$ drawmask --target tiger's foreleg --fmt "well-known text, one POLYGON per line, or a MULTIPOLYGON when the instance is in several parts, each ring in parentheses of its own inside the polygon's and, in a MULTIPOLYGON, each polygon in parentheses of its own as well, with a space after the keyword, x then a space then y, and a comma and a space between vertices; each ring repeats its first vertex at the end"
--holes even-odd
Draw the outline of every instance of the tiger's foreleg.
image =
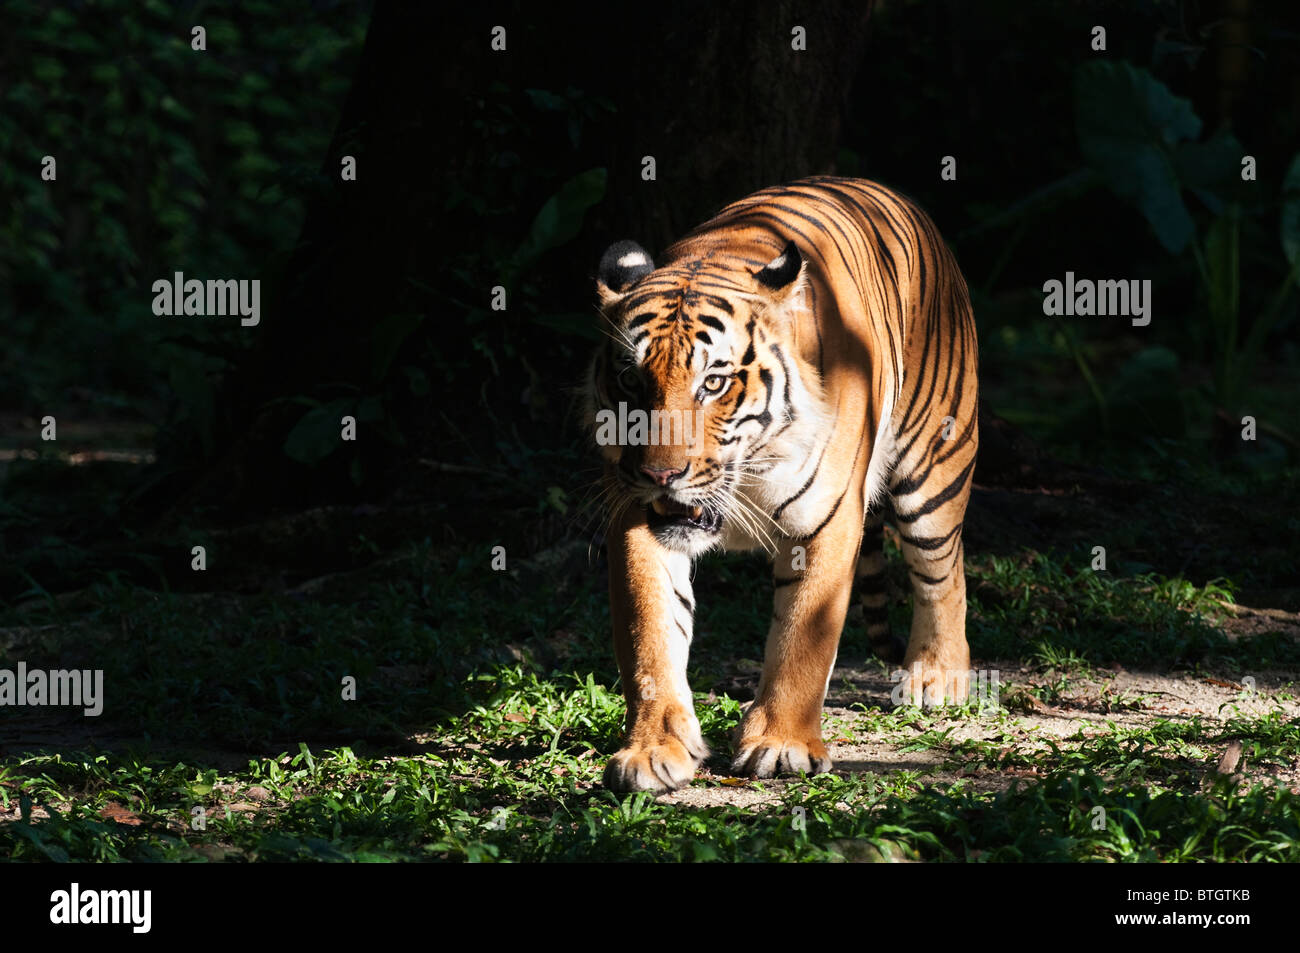
POLYGON ((767 641, 764 667, 756 697, 741 723, 733 771, 741 775, 767 777, 790 772, 822 773, 830 770, 832 764, 821 734, 821 714, 849 602, 863 523, 862 498, 847 493, 832 519, 810 539, 783 540, 774 561, 775 592, 773 617, 767 641))
POLYGON ((615 649, 627 705, 628 731, 624 747, 611 758, 604 775, 605 786, 616 791, 665 791, 682 787, 692 781, 697 766, 709 753, 702 739, 686 674, 687 660, 693 633, 693 604, 689 556, 663 548, 646 524, 643 510, 636 508, 618 518, 608 534, 609 580, 615 649))

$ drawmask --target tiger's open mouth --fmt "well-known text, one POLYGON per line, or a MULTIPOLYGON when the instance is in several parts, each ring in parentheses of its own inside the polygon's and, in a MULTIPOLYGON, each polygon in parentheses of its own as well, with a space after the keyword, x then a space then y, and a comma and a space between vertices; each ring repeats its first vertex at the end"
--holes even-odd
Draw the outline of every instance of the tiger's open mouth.
POLYGON ((681 504, 669 499, 660 498, 653 501, 647 508, 647 519, 651 528, 655 529, 672 526, 693 529, 715 534, 719 532, 722 521, 721 513, 710 508, 697 505, 681 504))

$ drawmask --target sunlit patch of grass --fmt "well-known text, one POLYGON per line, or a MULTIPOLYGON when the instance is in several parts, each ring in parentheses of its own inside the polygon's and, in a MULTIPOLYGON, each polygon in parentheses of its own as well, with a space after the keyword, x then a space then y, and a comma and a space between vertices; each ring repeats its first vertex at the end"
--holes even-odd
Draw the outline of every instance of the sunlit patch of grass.
POLYGON ((1022 558, 992 556, 968 560, 969 626, 973 650, 980 656, 1018 658, 1066 671, 1081 671, 1084 666, 1119 661, 1126 665, 1192 666, 1211 662, 1242 666, 1288 666, 1300 664, 1300 645, 1292 638, 1264 635, 1234 643, 1227 638, 1220 624, 1225 614, 1222 603, 1232 601, 1232 584, 1220 579, 1199 587, 1184 579, 1148 573, 1126 577, 1092 570, 1086 554, 1064 559, 1033 552, 1022 558))
MULTIPOLYGON (((1212 779, 1209 769, 1223 744, 1238 739, 1250 765, 1286 767, 1300 747, 1299 726, 1279 713, 1119 726, 1060 740, 1020 728, 1016 711, 864 705, 826 719, 827 734, 937 754, 936 770, 972 776, 939 785, 928 768, 802 778, 747 789, 779 795, 760 806, 692 808, 642 795, 615 797, 599 784, 606 758, 621 744, 624 706, 609 645, 607 604, 599 578, 532 588, 425 548, 383 580, 332 598, 251 597, 195 604, 118 582, 105 583, 86 622, 99 634, 79 651, 105 668, 118 726, 151 730, 149 751, 33 752, 0 760, 0 853, 18 860, 461 860, 1300 860, 1300 812, 1295 794, 1269 786, 1239 789, 1212 779), (241 769, 216 769, 203 755, 165 756, 166 745, 231 744, 256 752, 241 769), (342 703, 338 686, 345 673, 358 676, 358 701, 342 703), (1002 778, 993 791, 971 781, 990 772, 1002 778), (983 729, 973 740, 957 730, 976 721, 983 729)), ((1265 657, 1258 645, 1227 642, 1214 626, 1212 591, 1154 577, 1113 578, 1035 557, 972 565, 972 642, 976 656, 1017 658, 1041 674, 1048 696, 1099 677, 1105 661, 1258 665, 1265 657)), ((716 680, 735 677, 735 659, 760 657, 771 604, 761 560, 717 560, 696 575, 700 607, 692 675, 703 733, 724 763, 742 704, 716 680)), ((724 787, 706 774, 698 786, 724 787)))

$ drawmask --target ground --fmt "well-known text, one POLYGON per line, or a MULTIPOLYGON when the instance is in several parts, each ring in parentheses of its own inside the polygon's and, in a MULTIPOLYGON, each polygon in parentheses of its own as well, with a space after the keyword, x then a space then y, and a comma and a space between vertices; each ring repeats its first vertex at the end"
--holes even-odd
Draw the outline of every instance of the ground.
MULTIPOLYGON (((66 458, 11 461, 6 526, 19 580, 0 619, 0 661, 105 668, 106 710, 98 719, 54 709, 7 709, 0 724, 0 852, 20 859, 393 860, 425 859, 1300 860, 1300 625, 1294 564, 1275 514, 1296 512, 1295 480, 1231 483, 1127 481, 1068 467, 988 468, 974 495, 966 529, 973 667, 998 673, 998 705, 929 711, 891 704, 889 669, 868 658, 860 621, 851 612, 823 720, 836 768, 830 775, 760 782, 729 777, 730 735, 754 689, 771 597, 768 568, 759 554, 708 557, 696 572, 699 613, 691 676, 704 732, 715 753, 688 788, 668 795, 615 797, 599 785, 605 759, 619 746, 623 709, 613 658, 598 534, 563 495, 480 472, 436 471, 435 492, 360 506, 323 507, 241 523, 170 519, 133 536, 106 519, 97 532, 76 521, 50 490, 70 485, 66 458), (208 546, 208 571, 190 571, 190 544, 208 546), (491 570, 493 546, 506 547, 507 569, 491 570), (1094 569, 1095 546, 1106 548, 1106 569, 1094 569)), ((75 483, 83 494, 119 485, 126 459, 80 461, 75 483)), ((904 564, 888 546, 895 626, 909 620, 904 564)))

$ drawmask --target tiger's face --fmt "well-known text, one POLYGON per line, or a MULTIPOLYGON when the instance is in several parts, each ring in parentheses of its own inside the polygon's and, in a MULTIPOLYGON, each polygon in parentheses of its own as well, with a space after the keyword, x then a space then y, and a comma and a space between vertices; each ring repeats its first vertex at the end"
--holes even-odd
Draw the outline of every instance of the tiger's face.
POLYGON ((604 490, 609 508, 643 507, 651 530, 665 547, 694 556, 721 543, 770 545, 774 524, 764 507, 788 481, 790 467, 782 466, 808 438, 808 424, 817 416, 819 392, 791 343, 792 309, 799 303, 804 264, 793 242, 765 266, 751 271, 733 257, 718 255, 682 258, 657 271, 648 254, 633 242, 619 242, 602 257, 597 284, 608 340, 596 353, 587 380, 587 422, 607 466, 604 490))

